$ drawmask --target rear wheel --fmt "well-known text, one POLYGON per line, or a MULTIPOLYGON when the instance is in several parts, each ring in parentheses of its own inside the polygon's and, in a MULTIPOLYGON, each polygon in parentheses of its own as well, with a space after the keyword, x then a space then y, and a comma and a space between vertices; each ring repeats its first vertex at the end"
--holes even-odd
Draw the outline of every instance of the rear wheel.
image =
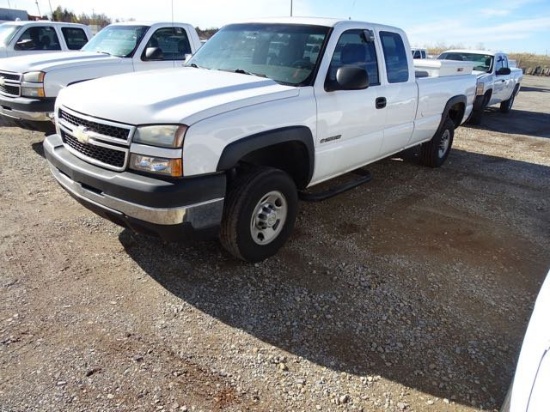
POLYGON ((420 160, 423 165, 435 168, 436 167, 440 167, 446 160, 450 152, 454 136, 454 131, 455 127, 454 123, 451 119, 447 118, 430 141, 422 144, 420 152, 420 160))
POLYGON ((261 261, 275 254, 284 244, 292 232, 296 216, 298 199, 296 186, 290 176, 281 170, 270 168, 258 168, 237 177, 229 188, 220 233, 220 239, 223 246, 234 256, 245 261, 252 262, 261 261))

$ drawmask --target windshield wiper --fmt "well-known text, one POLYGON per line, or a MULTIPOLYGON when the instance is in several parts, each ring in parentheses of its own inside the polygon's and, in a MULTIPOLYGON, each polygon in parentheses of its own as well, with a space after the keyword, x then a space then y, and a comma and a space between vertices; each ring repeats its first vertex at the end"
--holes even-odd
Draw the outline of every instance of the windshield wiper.
POLYGON ((243 74, 260 77, 268 77, 264 74, 255 73, 242 69, 239 68, 234 70, 235 73, 243 74))

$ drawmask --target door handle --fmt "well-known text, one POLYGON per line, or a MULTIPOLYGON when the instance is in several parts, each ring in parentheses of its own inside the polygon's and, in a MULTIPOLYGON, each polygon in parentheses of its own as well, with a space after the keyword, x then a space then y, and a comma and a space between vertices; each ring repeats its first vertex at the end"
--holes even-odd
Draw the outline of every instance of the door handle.
POLYGON ((381 109, 386 107, 387 103, 387 101, 385 97, 377 97, 375 101, 375 106, 377 109, 381 109))

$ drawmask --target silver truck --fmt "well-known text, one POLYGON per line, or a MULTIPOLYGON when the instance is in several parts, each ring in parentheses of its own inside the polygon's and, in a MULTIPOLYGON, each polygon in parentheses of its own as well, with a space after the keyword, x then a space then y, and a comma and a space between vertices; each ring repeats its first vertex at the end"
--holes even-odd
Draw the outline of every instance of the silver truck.
POLYGON ((195 52, 202 45, 198 35, 192 24, 172 22, 142 23, 133 21, 112 24, 104 28, 89 41, 81 50, 47 55, 24 56, 0 60, 0 115, 5 125, 21 127, 26 129, 44 131, 47 135, 55 130, 52 120, 55 100, 60 90, 72 84, 110 75, 133 72, 182 66, 187 56, 195 52))
POLYGON ((509 113, 514 102, 515 97, 520 90, 523 73, 521 69, 512 64, 505 53, 477 50, 448 50, 439 55, 438 59, 473 62, 473 72, 477 77, 476 97, 472 114, 468 121, 473 124, 480 124, 485 108, 494 105, 499 104, 501 113, 509 113))

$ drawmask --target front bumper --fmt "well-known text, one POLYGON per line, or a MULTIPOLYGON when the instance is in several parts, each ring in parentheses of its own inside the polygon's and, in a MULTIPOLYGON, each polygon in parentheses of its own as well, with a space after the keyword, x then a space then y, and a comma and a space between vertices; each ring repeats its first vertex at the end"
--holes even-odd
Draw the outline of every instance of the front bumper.
POLYGON ((55 98, 33 99, 32 98, 16 97, 11 98, 4 96, 0 96, 0 114, 13 119, 37 122, 51 122, 51 114, 54 112, 55 98))
POLYGON ((97 214, 115 223, 139 232, 155 235, 167 241, 181 240, 190 236, 201 237, 210 237, 217 234, 222 217, 226 183, 225 173, 219 173, 170 181, 163 180, 128 172, 116 172, 103 169, 80 160, 65 148, 59 135, 54 134, 46 137, 44 141, 44 150, 53 175, 61 186, 80 203, 97 214))

